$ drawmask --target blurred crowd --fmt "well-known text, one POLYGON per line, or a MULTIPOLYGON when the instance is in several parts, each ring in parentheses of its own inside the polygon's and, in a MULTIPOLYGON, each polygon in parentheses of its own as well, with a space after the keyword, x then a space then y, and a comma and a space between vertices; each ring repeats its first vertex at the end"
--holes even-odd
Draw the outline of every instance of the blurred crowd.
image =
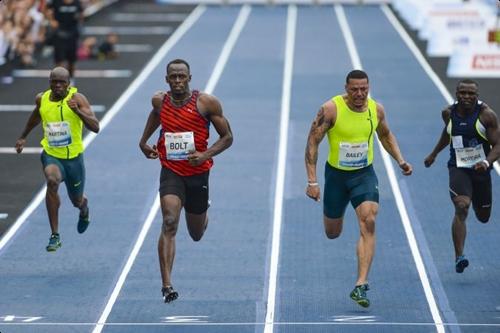
MULTIPOLYGON (((28 68, 35 66, 36 60, 46 47, 50 47, 51 39, 54 29, 54 17, 49 5, 52 0, 0 0, 0 66, 8 62, 13 63, 17 66, 28 68)), ((84 9, 93 4, 103 0, 79 0, 84 9)))

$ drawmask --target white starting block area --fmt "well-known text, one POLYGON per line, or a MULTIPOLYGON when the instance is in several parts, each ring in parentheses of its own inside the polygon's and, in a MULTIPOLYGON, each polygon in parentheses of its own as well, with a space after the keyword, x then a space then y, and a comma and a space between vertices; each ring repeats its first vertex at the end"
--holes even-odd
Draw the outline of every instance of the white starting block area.
POLYGON ((467 77, 476 78, 500 78, 500 48, 498 43, 488 41, 488 31, 498 29, 500 10, 498 1, 472 0, 465 2, 461 0, 393 0, 393 6, 412 29, 417 30, 419 38, 427 41, 427 55, 431 57, 450 57, 447 72, 448 77, 459 78, 467 77))

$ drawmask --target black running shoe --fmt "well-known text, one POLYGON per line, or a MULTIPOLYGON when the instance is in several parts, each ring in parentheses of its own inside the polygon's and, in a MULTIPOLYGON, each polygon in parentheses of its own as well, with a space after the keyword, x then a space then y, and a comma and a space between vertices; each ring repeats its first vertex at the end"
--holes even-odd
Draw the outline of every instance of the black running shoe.
POLYGON ((469 261, 466 259, 464 255, 463 255, 456 258, 455 267, 456 265, 456 272, 459 273, 463 273, 464 269, 469 266, 469 261))
POLYGON ((88 227, 90 222, 89 217, 89 209, 87 205, 80 213, 79 218, 77 226, 77 230, 80 234, 85 232, 88 227))
POLYGON ((165 303, 169 303, 177 299, 178 297, 178 293, 175 291, 174 290, 172 286, 168 286, 163 288, 162 289, 163 298, 165 303))

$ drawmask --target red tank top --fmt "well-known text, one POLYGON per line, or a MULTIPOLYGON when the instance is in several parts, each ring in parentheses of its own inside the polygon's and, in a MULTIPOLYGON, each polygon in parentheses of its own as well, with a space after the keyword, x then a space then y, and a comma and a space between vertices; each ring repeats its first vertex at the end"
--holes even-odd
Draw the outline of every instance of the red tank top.
POLYGON ((213 164, 213 160, 209 159, 199 166, 191 166, 187 160, 168 160, 166 155, 165 138, 164 134, 167 132, 173 133, 186 132, 193 132, 196 151, 203 152, 207 150, 209 134, 209 128, 210 122, 200 114, 197 108, 197 103, 199 92, 194 90, 191 97, 186 103, 181 106, 175 106, 171 101, 171 95, 170 91, 165 94, 160 114, 161 131, 157 146, 158 148, 159 156, 162 166, 171 170, 181 176, 189 176, 203 173, 209 170, 213 164))

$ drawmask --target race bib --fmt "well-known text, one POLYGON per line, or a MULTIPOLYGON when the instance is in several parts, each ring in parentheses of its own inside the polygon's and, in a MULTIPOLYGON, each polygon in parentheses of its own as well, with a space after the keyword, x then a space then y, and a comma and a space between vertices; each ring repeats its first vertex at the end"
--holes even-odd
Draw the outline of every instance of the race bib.
POLYGON ((339 165, 345 167, 353 167, 357 168, 366 167, 368 164, 368 142, 356 143, 340 142, 339 147, 339 165))
POLYGON ((179 132, 175 133, 167 132, 164 135, 166 151, 167 160, 187 160, 188 154, 195 151, 194 136, 193 132, 179 132))
POLYGON ((64 147, 70 145, 72 142, 71 135, 70 126, 69 122, 64 121, 60 122, 51 122, 46 124, 45 131, 49 146, 52 147, 64 147))
POLYGON ((462 148, 464 147, 463 142, 462 136, 452 136, 452 144, 453 148, 462 148))
POLYGON ((466 168, 471 168, 477 163, 485 159, 485 154, 483 148, 484 147, 480 144, 474 147, 460 148, 455 148, 456 159, 457 167, 466 168))

